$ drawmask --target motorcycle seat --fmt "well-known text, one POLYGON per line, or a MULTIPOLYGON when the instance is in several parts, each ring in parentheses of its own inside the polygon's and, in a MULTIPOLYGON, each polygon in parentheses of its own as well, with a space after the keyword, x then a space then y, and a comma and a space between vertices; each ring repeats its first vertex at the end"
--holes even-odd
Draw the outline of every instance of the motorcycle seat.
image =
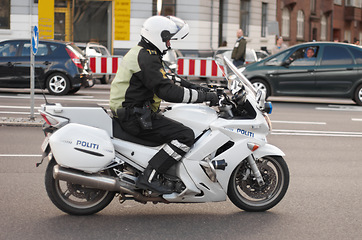
POLYGON ((162 145, 162 143, 154 142, 149 141, 141 139, 128 133, 125 131, 123 129, 120 125, 118 121, 113 118, 112 120, 113 132, 113 137, 127 141, 135 143, 146 146, 154 147, 162 145))

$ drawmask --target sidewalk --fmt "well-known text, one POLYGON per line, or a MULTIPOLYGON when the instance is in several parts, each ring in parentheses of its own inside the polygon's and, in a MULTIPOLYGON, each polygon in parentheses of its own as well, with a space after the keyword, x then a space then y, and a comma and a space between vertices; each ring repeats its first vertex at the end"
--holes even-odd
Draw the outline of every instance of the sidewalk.
POLYGON ((34 120, 31 120, 30 117, 19 118, 11 117, 0 117, 0 126, 23 126, 36 127, 40 127, 43 125, 44 121, 40 116, 36 116, 34 120))

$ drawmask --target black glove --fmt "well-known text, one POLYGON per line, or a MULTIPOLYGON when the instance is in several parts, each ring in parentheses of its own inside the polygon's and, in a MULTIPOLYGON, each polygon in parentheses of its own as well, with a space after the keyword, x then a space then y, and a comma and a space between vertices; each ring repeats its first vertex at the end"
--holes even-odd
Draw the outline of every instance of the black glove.
POLYGON ((219 102, 219 100, 218 95, 214 92, 207 92, 205 97, 205 101, 210 101, 209 107, 210 105, 210 107, 214 106, 217 106, 219 102))
POLYGON ((193 84, 189 87, 192 89, 198 90, 207 93, 205 92, 209 92, 211 90, 207 87, 204 87, 200 85, 196 84, 193 84))

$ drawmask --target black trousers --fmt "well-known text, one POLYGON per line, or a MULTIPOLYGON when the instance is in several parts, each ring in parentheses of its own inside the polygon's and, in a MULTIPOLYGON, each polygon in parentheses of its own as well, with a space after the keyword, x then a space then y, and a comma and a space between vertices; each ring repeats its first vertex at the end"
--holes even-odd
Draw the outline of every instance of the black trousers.
MULTIPOLYGON (((190 148, 193 143, 195 138, 193 130, 179 122, 168 118, 158 113, 152 113, 152 129, 143 129, 140 124, 135 114, 126 114, 126 116, 119 116, 120 124, 124 131, 141 139, 161 144, 165 143, 174 151, 176 155, 182 156, 186 154, 185 150, 172 143, 177 142, 183 144, 190 148)), ((161 173, 165 173, 168 169, 180 159, 174 157, 174 154, 170 154, 170 151, 166 151, 163 147, 148 163, 157 171, 161 173)))

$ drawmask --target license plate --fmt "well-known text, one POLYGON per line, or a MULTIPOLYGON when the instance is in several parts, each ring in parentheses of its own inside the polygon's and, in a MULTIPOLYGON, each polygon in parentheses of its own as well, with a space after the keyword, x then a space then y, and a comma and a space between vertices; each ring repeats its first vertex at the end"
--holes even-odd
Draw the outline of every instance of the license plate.
POLYGON ((42 151, 45 152, 45 150, 46 150, 49 143, 49 141, 50 135, 46 136, 46 137, 43 142, 41 146, 42 151))

